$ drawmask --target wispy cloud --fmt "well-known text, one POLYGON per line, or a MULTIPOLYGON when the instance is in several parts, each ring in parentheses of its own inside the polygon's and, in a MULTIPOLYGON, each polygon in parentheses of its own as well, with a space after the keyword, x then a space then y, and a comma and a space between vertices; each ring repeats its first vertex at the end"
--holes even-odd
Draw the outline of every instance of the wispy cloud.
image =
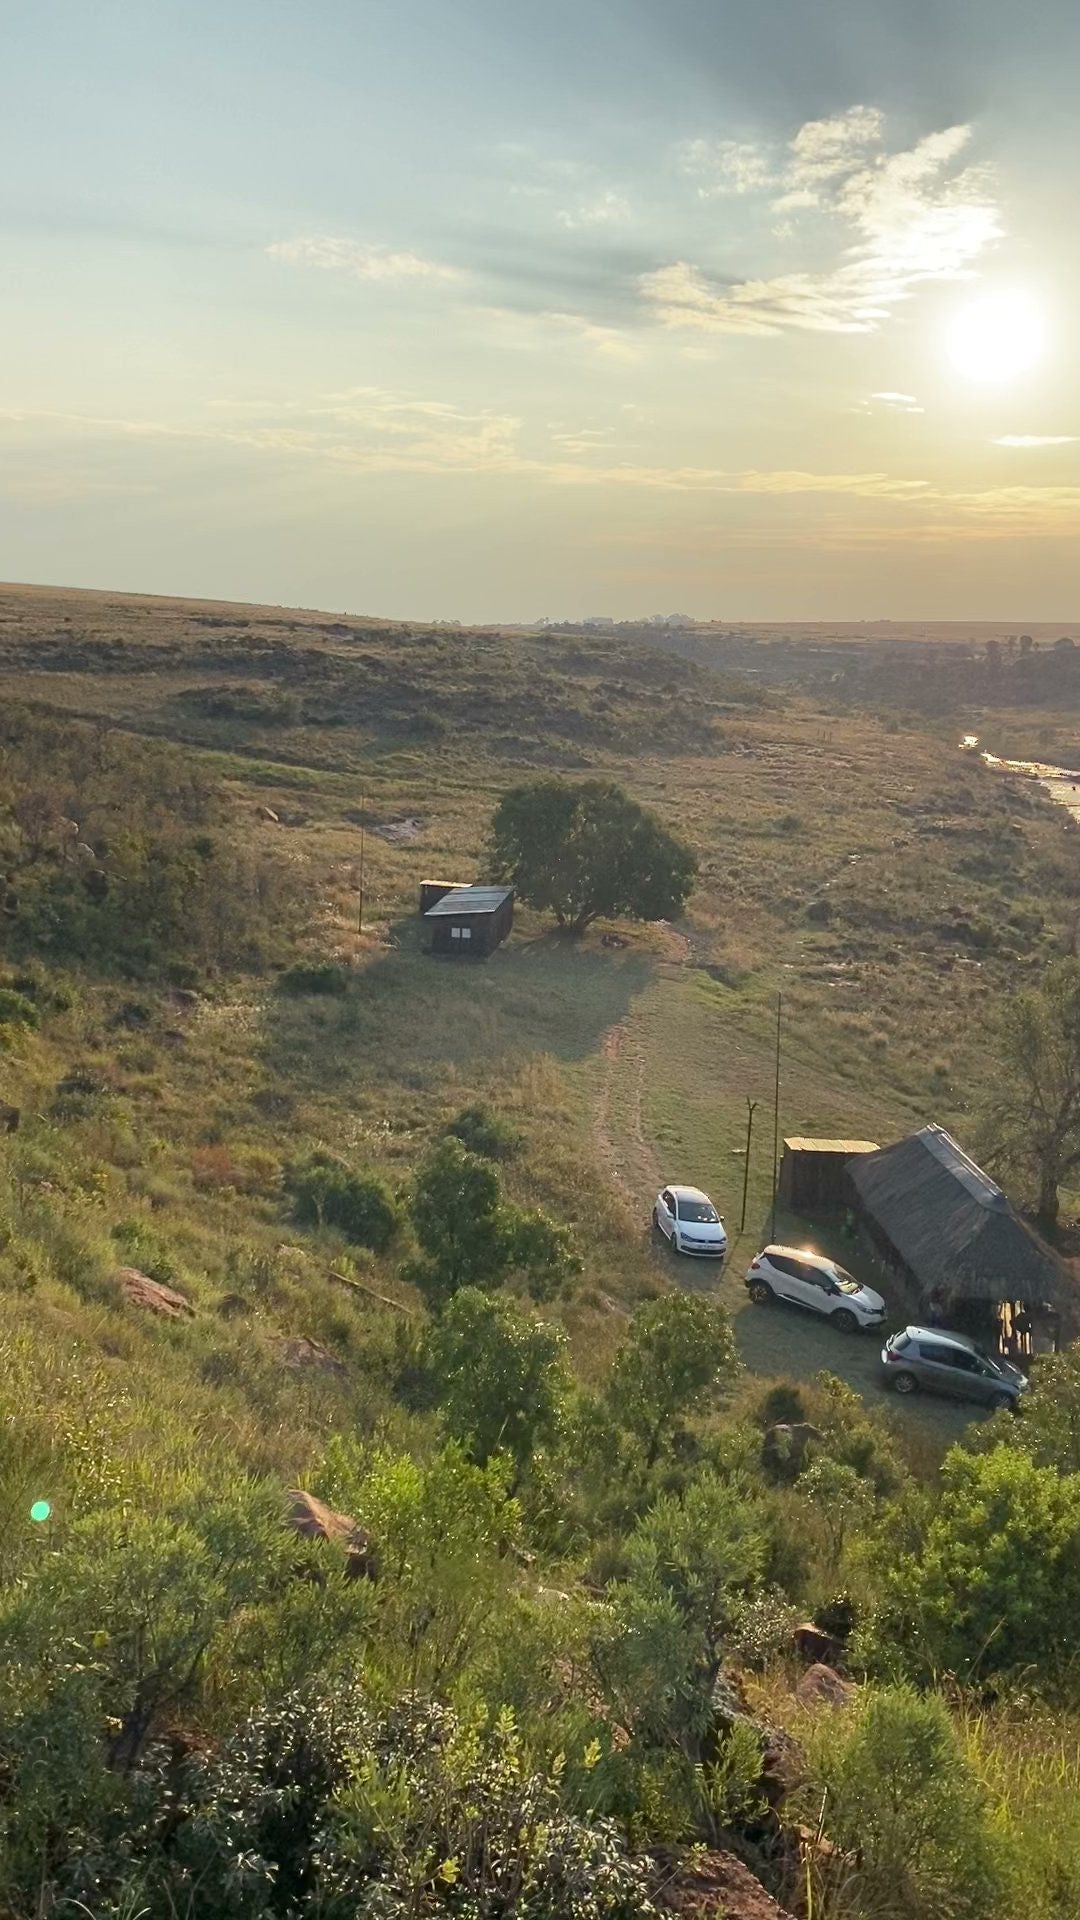
POLYGON ((596 322, 584 315, 569 311, 542 310, 531 313, 518 308, 493 306, 474 309, 476 316, 491 327, 499 344, 514 350, 536 352, 564 350, 575 343, 602 359, 616 363, 633 364, 641 359, 642 347, 623 330, 596 322))
POLYGON ((999 436, 992 443, 1002 447, 1035 449, 1076 444, 1080 436, 1072 435, 1048 435, 1015 434, 999 436))
POLYGON ((876 109, 857 107, 832 120, 807 123, 791 140, 776 208, 819 208, 847 227, 847 243, 837 264, 818 271, 799 270, 724 284, 684 259, 642 275, 639 285, 644 301, 662 326, 730 334, 769 335, 792 329, 835 332, 873 332, 896 306, 926 282, 962 279, 1003 230, 985 172, 955 164, 971 138, 971 128, 958 126, 930 134, 911 147, 891 154, 883 149, 883 119, 876 109))
POLYGON ((870 401, 889 412, 918 415, 923 413, 924 409, 913 396, 900 392, 885 390, 870 394, 870 401))
POLYGON ((428 259, 411 251, 365 245, 345 237, 330 235, 311 235, 272 242, 265 250, 270 256, 288 263, 341 274, 372 282, 388 282, 418 280, 446 281, 461 279, 461 271, 454 267, 428 259))
POLYGON ((694 181, 699 199, 708 199, 729 194, 743 195, 767 188, 773 183, 774 175, 767 148, 752 142, 741 142, 730 139, 715 141, 699 138, 684 142, 676 149, 676 160, 681 172, 694 181))
POLYGON ((556 218, 560 226, 570 231, 625 224, 631 218, 631 208, 629 202, 622 194, 607 188, 580 202, 557 210, 556 218))

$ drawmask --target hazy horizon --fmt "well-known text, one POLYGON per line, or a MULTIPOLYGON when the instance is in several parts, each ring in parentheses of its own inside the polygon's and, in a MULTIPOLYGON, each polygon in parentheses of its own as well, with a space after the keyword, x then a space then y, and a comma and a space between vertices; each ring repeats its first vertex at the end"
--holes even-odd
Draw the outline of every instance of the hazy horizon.
POLYGON ((0 325, 0 573, 12 581, 488 624, 670 612, 727 621, 1062 624, 1080 604, 1080 407, 1068 331, 1078 274, 1069 216, 1080 141, 1071 95, 1080 19, 1057 0, 1021 18, 1001 0, 969 7, 768 0, 752 11, 723 0, 597 0, 583 7, 466 0, 451 15, 433 0, 214 10, 200 0, 141 9, 106 0, 93 13, 59 0, 10 20, 0 208, 7 275, 0 325))

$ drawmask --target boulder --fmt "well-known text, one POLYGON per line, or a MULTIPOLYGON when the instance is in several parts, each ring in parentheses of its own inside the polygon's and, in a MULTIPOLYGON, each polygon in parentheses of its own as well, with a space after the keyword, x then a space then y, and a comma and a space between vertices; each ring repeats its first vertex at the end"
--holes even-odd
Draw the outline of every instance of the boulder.
POLYGON ((0 1101, 0 1131, 12 1133, 18 1130, 21 1119, 21 1112, 19 1108, 4 1102, 0 1101))
POLYGON ((658 1861, 662 1876, 656 1899, 661 1911, 681 1916, 686 1920, 792 1920, 791 1915, 771 1896, 758 1878, 732 1853, 717 1850, 697 1853, 682 1863, 672 1863, 665 1859, 658 1861))
POLYGON ((821 1431, 811 1422, 779 1423, 767 1429, 763 1435, 761 1454, 762 1465, 781 1477, 795 1479, 803 1466, 807 1451, 811 1444, 822 1439, 821 1431))
POLYGON ((793 1628, 792 1641, 794 1650, 798 1656, 811 1664, 822 1663, 830 1667, 837 1667, 843 1658, 843 1647, 841 1641, 829 1634, 812 1622, 804 1622, 793 1628))
POLYGON ((842 1706, 850 1699, 854 1691, 853 1684, 840 1676, 832 1667, 820 1662, 810 1667, 801 1677, 796 1688, 796 1697, 801 1704, 808 1707, 823 1705, 834 1707, 842 1706))
POLYGON ((349 1578, 375 1578, 377 1573, 376 1560, 370 1535, 350 1516, 333 1509, 305 1491, 296 1489, 288 1492, 285 1525, 300 1537, 331 1542, 344 1552, 346 1573, 349 1578))
POLYGON ((295 1371, 314 1370, 339 1377, 344 1376, 347 1370, 343 1362, 322 1345, 305 1336, 289 1336, 282 1341, 280 1350, 284 1364, 295 1371))
POLYGON ((143 1307, 164 1317, 176 1319, 192 1316, 195 1310, 192 1304, 182 1293, 159 1282, 133 1268, 124 1267, 117 1270, 116 1277, 126 1299, 132 1304, 143 1307))

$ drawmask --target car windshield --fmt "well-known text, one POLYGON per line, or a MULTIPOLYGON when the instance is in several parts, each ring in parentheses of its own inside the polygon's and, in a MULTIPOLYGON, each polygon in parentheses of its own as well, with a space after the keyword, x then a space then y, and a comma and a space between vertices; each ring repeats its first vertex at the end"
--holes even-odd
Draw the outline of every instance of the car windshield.
POLYGON ((709 1201, 692 1200, 680 1198, 677 1203, 677 1217, 682 1221, 701 1224, 717 1224, 719 1220, 718 1213, 709 1201))
POLYGON ((861 1284, 846 1270, 834 1262, 833 1269, 835 1280, 841 1291, 846 1294, 854 1294, 862 1291, 861 1284))

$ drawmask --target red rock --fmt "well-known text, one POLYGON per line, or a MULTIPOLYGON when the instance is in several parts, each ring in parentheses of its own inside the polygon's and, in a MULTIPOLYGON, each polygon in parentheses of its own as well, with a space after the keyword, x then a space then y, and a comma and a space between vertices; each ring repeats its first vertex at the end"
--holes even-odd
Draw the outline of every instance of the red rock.
POLYGON ((804 1706, 816 1706, 821 1704, 840 1706, 846 1703, 854 1691, 853 1684, 845 1680, 829 1666, 819 1662, 810 1667, 800 1679, 796 1688, 796 1697, 804 1706))
POLYGON ((712 1851, 696 1856, 685 1864, 667 1868, 658 1896, 661 1909, 689 1920, 793 1920, 787 1910, 781 1907, 752 1872, 737 1857, 726 1851, 712 1851))
POLYGON ((293 1489, 286 1494, 289 1505, 286 1515, 286 1525, 303 1538, 332 1542, 345 1552, 347 1576, 375 1578, 375 1557, 370 1536, 351 1516, 335 1510, 303 1490, 293 1489))
POLYGON ((195 1308, 183 1294, 155 1280, 135 1269, 125 1267, 117 1270, 116 1277, 124 1295, 130 1303, 144 1307, 162 1316, 176 1319, 194 1315, 195 1308))

